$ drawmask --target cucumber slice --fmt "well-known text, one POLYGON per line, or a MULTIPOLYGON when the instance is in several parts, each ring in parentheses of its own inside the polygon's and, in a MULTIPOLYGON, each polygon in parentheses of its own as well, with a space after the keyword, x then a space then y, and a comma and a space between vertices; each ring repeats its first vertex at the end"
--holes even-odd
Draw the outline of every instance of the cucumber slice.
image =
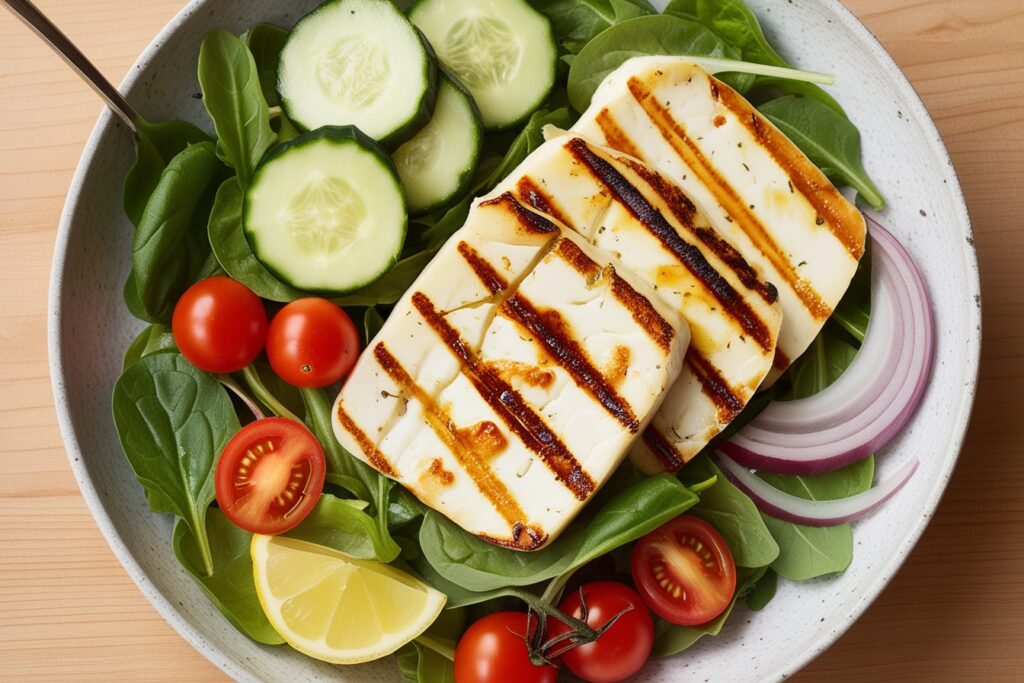
POLYGON ((420 215, 443 208, 451 204, 464 194, 472 180, 482 146, 483 130, 479 114, 471 96, 455 81, 442 71, 436 104, 431 122, 413 138, 398 148, 393 156, 401 180, 406 191, 410 215, 420 215))
POLYGON ((345 294, 359 289, 381 278, 398 259, 405 240, 407 220, 405 197, 395 167, 383 149, 353 126, 323 128, 301 135, 276 149, 258 167, 245 194, 242 219, 245 234, 257 259, 283 282, 298 289, 327 294, 345 294))
POLYGON ((419 32, 389 0, 331 0, 302 18, 293 29, 282 51, 279 65, 278 88, 282 105, 289 119, 308 131, 326 125, 354 125, 386 146, 393 147, 410 138, 430 120, 436 96, 437 68, 432 53, 419 32))
POLYGON ((523 0, 418 0, 410 10, 410 19, 426 36, 444 66, 451 70, 471 93, 481 113, 485 128, 490 131, 507 129, 522 121, 543 104, 555 83, 558 54, 554 34, 549 20, 523 0))

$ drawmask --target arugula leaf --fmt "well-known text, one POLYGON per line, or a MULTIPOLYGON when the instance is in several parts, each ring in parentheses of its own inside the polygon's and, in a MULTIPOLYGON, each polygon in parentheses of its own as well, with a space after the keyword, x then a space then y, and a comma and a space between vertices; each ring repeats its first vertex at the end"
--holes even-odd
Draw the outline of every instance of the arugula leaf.
POLYGON ((203 96, 203 103, 214 123, 220 147, 227 161, 237 172, 239 181, 243 186, 247 185, 256 166, 276 137, 270 126, 268 106, 261 87, 260 74, 252 54, 247 46, 235 35, 225 30, 218 29, 207 34, 200 47, 198 77, 203 96))
POLYGON ((336 497, 327 493, 322 493, 315 507, 300 524, 285 534, 286 536, 333 548, 355 558, 373 560, 389 563, 398 557, 400 549, 391 537, 381 535, 374 519, 348 501, 336 497))
POLYGON ((183 121, 172 121, 153 123, 141 119, 138 123, 138 135, 136 139, 136 160, 126 176, 123 188, 123 208, 133 225, 138 226, 150 197, 159 182, 162 173, 172 159, 190 144, 214 140, 209 135, 191 123, 183 121))
POLYGON ((151 321, 169 321, 176 301, 185 290, 205 273, 213 272, 209 266, 210 248, 205 232, 214 190, 227 171, 217 158, 214 143, 202 142, 188 147, 173 158, 163 173, 146 207, 133 240, 131 279, 137 301, 151 321))
POLYGON ((253 57, 264 99, 269 106, 276 106, 280 104, 277 89, 277 78, 280 55, 289 36, 289 31, 274 25, 263 23, 255 26, 244 32, 241 36, 241 40, 249 50, 253 57))
POLYGON ((214 254, 223 269, 234 279, 245 285, 262 298, 280 302, 288 302, 306 295, 305 293, 281 282, 256 258, 242 228, 242 213, 243 191, 235 179, 229 178, 218 189, 209 220, 208 229, 208 238, 214 254))
POLYGON ((680 477, 687 483, 717 477, 717 482, 700 494, 700 501, 688 513, 708 522, 720 533, 729 547, 737 566, 754 568, 767 566, 779 556, 779 548, 762 519, 756 506, 751 499, 734 485, 729 480, 705 454, 700 454, 680 472, 680 477))
POLYGON ((167 351, 178 351, 171 331, 167 326, 157 323, 146 327, 132 342, 127 349, 123 360, 122 371, 130 365, 141 358, 152 354, 167 351))
POLYGON ((558 41, 568 53, 576 54, 591 40, 609 27, 634 17, 653 14, 655 10, 646 0, 530 0, 530 4, 550 20, 558 41))
POLYGON ((859 131, 847 118, 825 105, 815 100, 793 96, 787 96, 764 103, 759 108, 760 112, 774 124, 834 182, 851 186, 875 209, 882 209, 885 205, 885 200, 866 172, 861 161, 861 144, 859 131))
POLYGON ((640 481, 616 495, 598 511, 586 526, 578 525, 541 550, 523 553, 496 546, 468 533, 434 511, 427 511, 419 533, 419 541, 425 558, 432 568, 446 580, 470 591, 481 592, 512 586, 528 585, 549 579, 588 562, 651 531, 694 505, 699 498, 671 475, 658 475, 640 481))
POLYGON ((571 104, 580 113, 588 107, 595 91, 606 76, 632 57, 651 55, 692 55, 738 59, 739 53, 700 23, 673 15, 659 14, 634 18, 615 25, 600 34, 586 45, 573 60, 569 74, 568 93, 571 104))
POLYGON ((214 498, 214 468, 217 457, 229 440, 239 429, 239 423, 229 397, 211 376, 195 368, 178 353, 158 353, 140 359, 128 367, 115 384, 113 395, 114 420, 123 449, 136 476, 146 490, 149 504, 154 511, 173 514, 182 519, 189 529, 199 548, 204 573, 209 576, 215 569, 205 521, 207 511, 214 498))
POLYGON ((338 306, 371 306, 379 304, 393 304, 401 298, 433 257, 437 250, 426 250, 414 254, 400 260, 378 281, 352 294, 333 299, 338 306))
POLYGON ((213 554, 213 574, 204 574, 202 553, 187 524, 180 519, 176 523, 173 536, 174 553, 179 562, 197 582, 210 600, 237 629, 259 643, 274 645, 283 644, 284 640, 267 620, 256 593, 250 549, 252 535, 233 524, 218 508, 211 508, 206 516, 206 532, 213 554))

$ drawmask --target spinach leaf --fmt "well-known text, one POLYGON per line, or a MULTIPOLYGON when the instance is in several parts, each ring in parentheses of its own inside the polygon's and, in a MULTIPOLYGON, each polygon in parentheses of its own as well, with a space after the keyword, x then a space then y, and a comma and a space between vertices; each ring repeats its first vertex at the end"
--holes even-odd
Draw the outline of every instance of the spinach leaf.
POLYGON ((454 683, 454 673, 452 660, 431 647, 437 647, 448 652, 454 651, 459 637, 464 630, 466 618, 464 610, 454 609, 446 609, 424 634, 398 651, 397 660, 403 680, 412 683, 454 683))
POLYGON ((421 240, 429 251, 433 252, 440 248, 449 237, 462 227, 468 217, 470 208, 475 195, 475 191, 443 213, 440 217, 431 223, 419 218, 420 225, 425 226, 421 235, 421 240))
POLYGON ((763 576, 755 583, 746 597, 745 602, 748 608, 753 611, 760 611, 774 598, 777 588, 777 579, 778 575, 772 570, 768 569, 763 576))
POLYGON ((870 317, 871 303, 871 265, 870 240, 867 240, 865 252, 860 261, 857 269, 846 292, 834 310, 831 320, 846 331, 859 343, 863 343, 870 317))
POLYGON ((209 220, 208 229, 209 242, 220 265, 232 278, 244 284, 260 297, 274 301, 287 302, 301 297, 306 294, 281 282, 256 258, 244 233, 242 225, 242 210, 243 192, 236 180, 229 178, 218 189, 209 220))
POLYGON ((187 524, 180 519, 176 523, 173 536, 174 553, 179 562, 195 579, 209 599, 237 629, 257 642, 270 645, 282 644, 284 640, 269 623, 256 594, 250 550, 252 535, 233 524, 218 508, 211 508, 206 516, 206 530, 213 556, 213 574, 204 573, 202 552, 187 524))
POLYGON ((606 76, 632 57, 648 55, 683 55, 708 56, 737 59, 738 52, 705 27, 694 21, 675 16, 662 14, 634 18, 613 26, 597 36, 582 49, 573 61, 569 72, 568 91, 570 102, 576 110, 582 112, 587 108, 596 89, 606 76))
POLYGON ((543 130, 545 126, 552 125, 558 128, 566 129, 572 126, 577 118, 565 107, 557 109, 542 109, 535 112, 521 131, 512 142, 499 165, 480 184, 478 191, 483 192, 489 192, 526 159, 526 157, 544 143, 544 137, 543 130))
MULTIPOLYGON (((290 412, 301 419, 305 419, 305 405, 298 387, 290 384, 281 378, 272 368, 268 361, 260 360, 255 360, 251 364, 264 388, 269 393, 290 412)), ((245 376, 236 375, 236 379, 240 380, 240 384, 245 385, 245 376)))
POLYGON ((750 498, 731 483, 728 479, 706 455, 701 454, 679 473, 685 483, 704 480, 713 476, 717 477, 716 483, 700 493, 700 501, 688 513, 708 522, 721 534, 729 547, 738 566, 755 568, 768 565, 779 556, 779 548, 762 519, 757 508, 750 498))
POLYGON ((530 0, 530 4, 537 10, 547 16, 551 22, 557 39, 564 49, 573 54, 577 53, 596 36, 611 26, 634 17, 652 14, 654 10, 646 0, 530 0))
POLYGON ((338 306, 371 306, 379 304, 393 304, 401 298, 433 257, 437 250, 426 250, 414 254, 400 260, 378 281, 352 294, 333 299, 338 306))
POLYGON ((243 186, 247 185, 256 166, 268 148, 274 143, 275 135, 270 126, 268 106, 261 87, 259 70, 249 49, 236 35, 224 30, 215 30, 206 35, 200 47, 198 77, 203 96, 203 102, 214 124, 221 149, 229 165, 237 171, 239 181, 243 186))
POLYGON ((364 315, 364 340, 365 346, 369 346, 370 342, 379 332, 383 326, 385 321, 375 306, 370 306, 366 311, 364 315))
POLYGON ((271 24, 258 24, 241 35, 241 40, 249 50, 253 57, 264 99, 269 106, 276 106, 280 104, 277 89, 277 77, 280 54, 283 49, 289 34, 287 30, 271 24))
POLYGON ((205 524, 207 510, 214 498, 214 468, 217 457, 228 441, 240 428, 231 400, 212 376, 198 370, 177 353, 159 353, 142 358, 128 367, 115 384, 113 395, 114 420, 123 449, 136 476, 146 490, 149 504, 154 511, 174 514, 184 521, 196 542, 202 559, 202 570, 206 576, 214 572, 213 558, 205 524))
POLYGON ((209 266, 210 248, 205 229, 215 188, 227 171, 217 158, 214 143, 202 142, 188 147, 173 158, 163 173, 146 207, 133 241, 131 278, 138 303, 153 321, 169 321, 176 301, 187 288, 204 274, 213 272, 209 266))
POLYGON ((585 526, 580 525, 536 552, 522 553, 493 545, 463 530, 438 513, 428 510, 420 529, 419 540, 424 556, 434 570, 448 581, 470 591, 481 592, 512 586, 524 586, 546 580, 586 563, 620 546, 632 541, 693 506, 698 498, 671 475, 658 475, 638 482, 615 496, 599 510, 585 526))
POLYGON ((138 135, 136 139, 136 160, 126 176, 123 189, 123 208, 133 225, 138 226, 150 197, 159 182, 162 173, 172 159, 190 144, 213 140, 209 135, 192 124, 184 121, 172 121, 152 123, 141 119, 138 123, 138 135))
POLYGON ((390 536, 383 536, 379 533, 374 519, 351 503, 324 492, 311 513, 297 526, 285 534, 286 536, 333 548, 355 558, 373 560, 388 563, 398 557, 400 549, 390 536))
POLYGON ((794 96, 787 96, 767 102, 759 107, 760 112, 773 123, 835 183, 848 185, 856 189, 860 196, 876 209, 884 208, 885 200, 866 172, 861 161, 861 144, 859 131, 848 119, 827 106, 815 100, 794 96))
POLYGON ((137 360, 149 355, 166 351, 178 351, 169 327, 161 324, 152 324, 144 329, 133 341, 127 349, 123 360, 122 371, 137 360))

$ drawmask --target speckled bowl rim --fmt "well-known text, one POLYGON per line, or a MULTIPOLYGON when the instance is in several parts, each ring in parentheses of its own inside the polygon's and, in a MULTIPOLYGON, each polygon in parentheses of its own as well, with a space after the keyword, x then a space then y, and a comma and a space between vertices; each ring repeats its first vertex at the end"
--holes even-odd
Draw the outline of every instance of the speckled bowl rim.
MULTIPOLYGON (((183 618, 174 604, 152 584, 113 524, 87 471, 71 418, 66 392, 61 334, 61 278, 68 255, 69 235, 79 204, 83 182, 106 127, 116 124, 113 114, 105 110, 100 116, 84 149, 69 190, 57 233, 50 277, 48 304, 48 351, 56 413, 71 468, 86 503, 113 552, 134 582, 163 618, 192 646, 226 674, 238 680, 258 680, 247 670, 239 666, 229 654, 211 644, 201 631, 183 618)), ((791 676, 839 639, 872 603, 903 564, 920 538, 943 494, 962 447, 974 402, 980 353, 979 343, 977 352, 966 360, 968 377, 955 418, 955 439, 950 445, 938 483, 926 498, 925 509, 905 536, 902 544, 863 592, 861 598, 841 619, 839 628, 823 634, 806 649, 804 654, 776 673, 778 680, 791 676)), ((948 188, 957 210, 957 223, 965 234, 967 275, 975 294, 980 295, 980 279, 967 208, 956 172, 940 134, 919 95, 902 71, 871 31, 838 0, 816 0, 842 21, 878 65, 887 72, 925 126, 922 132, 937 157, 947 162, 952 181, 948 188)), ((141 54, 120 86, 122 92, 128 91, 162 47, 188 17, 211 0, 192 0, 167 24, 141 54)), ((981 332, 981 309, 979 304, 969 315, 980 338, 981 332)))

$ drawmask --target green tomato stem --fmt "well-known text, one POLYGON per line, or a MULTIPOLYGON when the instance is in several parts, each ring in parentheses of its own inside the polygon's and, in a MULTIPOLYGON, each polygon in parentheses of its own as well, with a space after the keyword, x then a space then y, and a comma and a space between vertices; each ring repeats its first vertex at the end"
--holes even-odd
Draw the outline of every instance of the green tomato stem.
POLYGON ((241 386, 229 375, 218 374, 214 376, 221 384, 236 396, 247 406, 257 420, 264 419, 265 415, 255 400, 247 394, 241 386))
POLYGON ((433 651, 451 661, 454 661, 455 654, 455 650, 450 644, 427 633, 424 633, 414 639, 417 643, 433 651))
POLYGON ((588 642, 598 639, 599 633, 587 624, 559 610, 543 598, 535 595, 525 590, 517 588, 508 588, 506 594, 524 601, 532 610, 560 621, 568 626, 588 642))
POLYGON ((242 375, 251 392, 270 412, 277 416, 287 418, 302 423, 300 419, 283 405, 266 387, 263 383, 254 367, 251 364, 242 369, 242 375))

